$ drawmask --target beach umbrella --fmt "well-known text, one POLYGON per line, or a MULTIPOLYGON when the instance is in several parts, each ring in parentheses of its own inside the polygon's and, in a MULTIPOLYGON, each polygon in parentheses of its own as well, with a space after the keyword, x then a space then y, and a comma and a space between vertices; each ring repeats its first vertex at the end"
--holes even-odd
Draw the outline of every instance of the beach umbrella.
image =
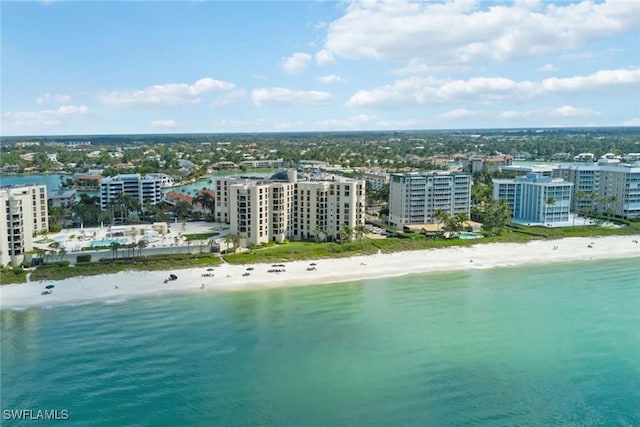
POLYGON ((171 280, 176 280, 177 278, 178 277, 174 274, 170 274, 169 277, 171 280))
POLYGON ((49 285, 48 285, 44 288, 48 289, 52 289, 56 286, 51 284, 49 285))
POLYGON ((250 271, 254 270, 254 268, 253 267, 249 267, 245 270, 250 271))
POLYGON ((214 271, 214 269, 212 268, 207 268, 206 271, 214 271))
POLYGON ((310 263, 310 266, 314 266, 318 265, 314 262, 310 263))

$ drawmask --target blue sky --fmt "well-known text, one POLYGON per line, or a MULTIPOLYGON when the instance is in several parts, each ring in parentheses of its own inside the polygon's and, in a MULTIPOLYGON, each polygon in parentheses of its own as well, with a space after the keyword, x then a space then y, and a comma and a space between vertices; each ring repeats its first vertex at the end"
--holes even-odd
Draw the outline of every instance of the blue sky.
POLYGON ((380 130, 640 125, 640 2, 634 0, 557 2, 530 0, 484 2, 471 0, 417 2, 368 0, 359 2, 313 1, 107 1, 1 1, 1 43, 2 135, 51 135, 84 134, 380 130))

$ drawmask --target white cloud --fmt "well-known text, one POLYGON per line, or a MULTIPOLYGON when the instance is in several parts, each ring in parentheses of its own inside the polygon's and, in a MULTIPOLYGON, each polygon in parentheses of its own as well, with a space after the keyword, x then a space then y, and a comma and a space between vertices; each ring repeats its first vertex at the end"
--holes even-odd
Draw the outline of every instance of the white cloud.
POLYGON ((337 75, 333 74, 329 75, 321 76, 317 77, 317 79, 320 83, 327 84, 342 83, 346 83, 345 79, 344 79, 337 75))
POLYGON ((335 58, 333 54, 329 51, 325 49, 318 51, 315 55, 314 55, 316 63, 320 65, 325 65, 330 64, 335 62, 335 58))
POLYGON ((376 115, 364 114, 357 115, 345 118, 319 120, 314 123, 315 129, 322 130, 355 130, 374 129, 378 130, 424 128, 424 123, 414 119, 408 118, 400 120, 391 120, 382 118, 376 115))
POLYGON ((247 120, 237 120, 221 119, 213 122, 213 125, 218 129, 222 131, 247 130, 248 129, 257 131, 274 130, 304 129, 304 122, 300 121, 278 121, 265 119, 247 120))
POLYGON ((281 122, 273 123, 271 126, 272 129, 279 130, 288 130, 299 129, 304 125, 304 121, 283 121, 281 122))
POLYGON ((171 119, 162 119, 160 120, 155 120, 151 122, 150 123, 151 126, 155 128, 173 128, 177 126, 177 122, 175 120, 171 119))
POLYGON ((546 92, 574 91, 588 91, 589 89, 615 85, 636 84, 640 81, 640 67, 633 69, 602 70, 586 76, 577 76, 565 78, 549 78, 542 81, 542 86, 546 92))
POLYGON ((524 118, 547 119, 569 118, 598 116, 601 115, 598 111, 566 105, 560 107, 551 109, 539 109, 526 111, 510 110, 501 111, 498 115, 498 118, 505 119, 519 119, 524 118))
POLYGON ((312 57, 308 54, 303 52, 297 52, 288 57, 282 58, 280 65, 287 73, 292 74, 296 74, 301 72, 305 70, 311 61, 312 57))
POLYGON ((241 89, 235 89, 224 93, 215 98, 209 106, 215 107, 219 107, 231 105, 241 99, 245 94, 245 90, 241 89))
POLYGON ((634 85, 640 83, 640 68, 634 69, 603 70, 584 76, 578 76, 562 78, 549 78, 538 82, 524 81, 518 81, 501 77, 476 77, 465 80, 451 80, 414 76, 397 80, 390 84, 368 90, 361 90, 355 93, 347 102, 346 106, 388 105, 392 104, 401 105, 416 105, 445 102, 457 99, 463 99, 476 98, 484 102, 494 102, 500 100, 521 100, 545 94, 568 92, 578 92, 583 93, 594 92, 606 87, 626 85, 634 85))
POLYGON ((379 120, 379 117, 375 115, 360 114, 352 117, 340 119, 330 119, 317 121, 316 126, 322 129, 360 129, 370 127, 379 120))
POLYGON ((509 119, 524 118, 529 117, 533 114, 530 112, 511 110, 506 110, 501 112, 498 115, 499 118, 509 119))
POLYGON ((7 112, 2 117, 7 120, 10 128, 14 128, 19 130, 46 129, 58 126, 62 124, 66 121, 93 113, 93 112, 88 106, 80 106, 66 105, 54 110, 50 110, 7 112))
POLYGON ((623 121, 623 125, 626 126, 640 126, 640 117, 636 117, 634 118, 633 118, 623 121))
POLYGON ((573 107, 573 106, 566 105, 561 107, 551 110, 550 115, 553 117, 585 117, 589 116, 598 115, 599 113, 592 110, 573 107))
POLYGON ((200 96, 209 92, 216 91, 226 91, 235 88, 234 84, 207 77, 197 81, 191 85, 183 83, 174 83, 155 85, 140 90, 126 91, 107 91, 100 93, 98 97, 99 101, 107 105, 122 106, 154 106, 171 107, 189 104, 194 104, 200 102, 200 96))
POLYGON ((538 72, 550 72, 557 71, 557 68, 552 64, 545 64, 537 69, 538 72))
POLYGON ((265 87, 253 90, 252 97, 253 103, 258 106, 269 105, 288 105, 313 106, 326 105, 333 101, 332 93, 320 91, 310 91, 296 90, 279 87, 265 87))
POLYGON ((71 96, 62 94, 52 94, 46 93, 36 99, 36 104, 40 105, 51 102, 60 103, 67 103, 71 102, 71 96))
POLYGON ((588 44, 614 35, 633 31, 640 28, 638 2, 609 0, 598 2, 587 0, 576 3, 544 3, 536 1, 518 1, 512 4, 496 3, 486 4, 471 0, 458 0, 443 2, 377 1, 351 2, 344 15, 329 24, 324 45, 316 55, 318 63, 327 62, 332 58, 413 61, 427 66, 465 64, 480 60, 500 61, 549 53, 566 53, 588 44))
POLYGON ((454 109, 439 115, 438 117, 442 119, 458 119, 472 117, 482 114, 481 112, 465 109, 454 109))

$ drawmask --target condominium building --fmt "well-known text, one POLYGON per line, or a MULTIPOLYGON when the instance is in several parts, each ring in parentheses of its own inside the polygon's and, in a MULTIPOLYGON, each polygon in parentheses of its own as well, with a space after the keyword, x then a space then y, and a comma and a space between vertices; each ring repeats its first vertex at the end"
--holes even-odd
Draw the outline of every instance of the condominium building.
POLYGON ((584 164, 560 165, 554 171, 554 176, 562 178, 574 184, 574 191, 581 191, 579 198, 574 195, 573 211, 578 212, 582 209, 605 212, 609 211, 619 217, 631 219, 640 217, 640 161, 630 164, 623 164, 617 159, 601 158, 597 164, 584 164))
POLYGON ((514 222, 533 224, 551 225, 569 221, 569 217, 573 184, 560 179, 555 179, 535 173, 530 173, 525 176, 517 177, 513 179, 494 179, 493 197, 497 200, 506 200, 511 210, 514 222))
POLYGON ((76 189, 61 189, 60 189, 48 194, 48 203, 50 207, 63 207, 61 208, 71 207, 75 200, 76 194, 76 189))
POLYGON ((593 163, 586 163, 579 165, 575 164, 569 165, 561 165, 553 169, 552 176, 574 184, 573 188, 574 192, 572 199, 571 210, 573 212, 578 213, 584 209, 592 210, 595 201, 598 197, 600 184, 600 174, 599 167, 593 163), (584 196, 582 197, 575 197, 578 190, 584 196))
POLYGON ((509 155, 496 155, 498 156, 484 157, 477 157, 463 158, 462 162, 464 171, 474 173, 482 171, 484 169, 489 172, 501 171, 502 167, 512 165, 513 161, 513 156, 509 155))
POLYGON ((249 168, 264 168, 271 169, 283 167, 284 163, 283 159, 271 159, 273 160, 265 159, 260 160, 245 160, 240 162, 240 165, 249 168))
POLYGON ((390 224, 400 229, 409 224, 433 224, 437 222, 436 214, 439 210, 451 214, 463 213, 470 214, 471 192, 471 175, 464 173, 454 173, 443 171, 432 171, 428 172, 415 172, 391 175, 389 193, 389 220, 390 224))
POLYGON ((117 198, 120 194, 127 194, 142 204, 148 201, 153 205, 159 203, 162 199, 161 189, 162 181, 160 178, 150 175, 130 174, 122 174, 111 177, 101 179, 100 184, 100 201, 102 210, 106 210, 110 207, 110 202, 117 198))
POLYGON ((6 265, 10 263, 15 266, 23 262, 25 253, 33 249, 33 236, 48 230, 48 218, 47 193, 45 185, 29 185, 16 187, 4 187, 0 189, 0 265, 6 265))
POLYGON ((163 173, 152 173, 147 175, 160 179, 160 184, 161 188, 170 188, 174 186, 175 185, 175 181, 173 177, 167 174, 163 173))
POLYGON ((340 177, 321 178, 311 181, 298 181, 296 170, 289 170, 285 180, 273 179, 245 179, 223 178, 216 181, 216 199, 215 214, 218 221, 229 223, 232 233, 238 233, 245 244, 259 244, 271 241, 281 242, 287 239, 337 239, 343 227, 354 228, 359 225, 364 225, 365 199, 365 181, 348 179, 340 177))
POLYGON ((370 184, 371 189, 378 191, 383 190, 384 186, 388 184, 390 180, 390 175, 385 172, 363 172, 363 177, 366 182, 370 184))

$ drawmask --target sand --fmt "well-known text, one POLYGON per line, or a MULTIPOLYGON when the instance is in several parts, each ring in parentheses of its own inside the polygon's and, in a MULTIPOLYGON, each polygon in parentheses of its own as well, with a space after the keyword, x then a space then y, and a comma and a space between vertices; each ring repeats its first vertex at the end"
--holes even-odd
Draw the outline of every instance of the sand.
POLYGON ((124 301, 132 297, 162 295, 183 292, 214 292, 272 288, 286 286, 302 286, 351 281, 419 273, 514 266, 528 264, 576 261, 594 261, 613 258, 640 257, 640 236, 612 236, 595 238, 569 238, 545 241, 534 241, 523 244, 509 243, 479 244, 468 247, 457 247, 331 259, 315 260, 316 270, 308 270, 312 261, 285 262, 285 272, 268 272, 272 264, 236 265, 224 264, 209 272, 205 268, 175 269, 171 271, 129 271, 106 275, 70 278, 65 280, 44 282, 34 281, 23 284, 4 285, 0 287, 0 308, 24 309, 35 306, 70 305, 83 304, 95 301, 116 302, 124 301), (56 285, 51 294, 41 295, 48 284, 56 285), (164 282, 171 272, 178 276, 177 280, 164 282), (202 276, 211 273, 210 277, 202 276))

